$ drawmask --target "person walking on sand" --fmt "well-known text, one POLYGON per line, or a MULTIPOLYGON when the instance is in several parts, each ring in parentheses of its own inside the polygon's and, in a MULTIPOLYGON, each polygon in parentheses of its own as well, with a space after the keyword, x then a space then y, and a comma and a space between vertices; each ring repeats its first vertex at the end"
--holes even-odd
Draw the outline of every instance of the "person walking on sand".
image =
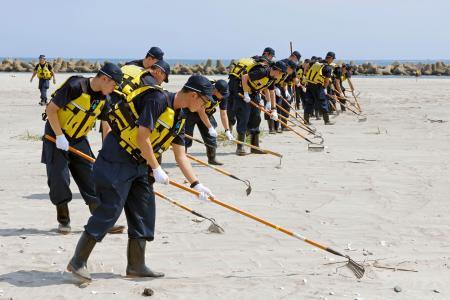
MULTIPOLYGON (((222 165, 222 163, 216 160, 217 137, 217 133, 215 129, 217 127, 217 123, 214 117, 217 107, 220 109, 220 116, 222 124, 225 130, 225 134, 228 140, 233 140, 233 136, 229 128, 227 113, 227 99, 229 95, 228 83, 224 80, 218 80, 216 81, 211 81, 215 88, 213 94, 213 99, 214 101, 211 107, 195 112, 186 112, 186 134, 193 136, 195 125, 197 125, 203 140, 207 144, 206 148, 208 160, 208 163, 214 165, 222 165), (212 148, 208 145, 214 146, 212 148)), ((192 145, 192 140, 187 139, 185 144, 186 150, 192 145)))
POLYGON ((100 205, 89 219, 76 247, 75 252, 66 269, 83 281, 90 281, 91 277, 87 267, 87 261, 96 243, 102 241, 108 230, 117 220, 124 209, 128 224, 127 275, 133 277, 163 277, 163 273, 151 270, 145 263, 146 242, 154 240, 156 210, 153 189, 154 182, 168 184, 169 178, 157 161, 157 157, 171 146, 178 165, 192 188, 199 192, 199 199, 205 202, 208 196, 214 197, 210 190, 199 182, 185 153, 184 130, 185 121, 183 109, 188 109, 194 113, 211 105, 214 87, 206 77, 199 75, 192 75, 178 93, 170 93, 157 86, 145 86, 136 90, 122 102, 117 103, 108 115, 111 132, 106 137, 99 155, 94 165, 94 178, 97 194, 100 200, 100 205))
POLYGON ((31 77, 30 82, 32 82, 36 74, 39 80, 38 88, 40 91, 40 97, 41 101, 38 103, 42 106, 47 104, 47 91, 49 88, 49 82, 53 77, 53 84, 56 84, 56 80, 54 72, 52 67, 46 60, 45 55, 39 55, 39 63, 35 67, 31 77))
MULTIPOLYGON (((56 206, 58 226, 58 231, 63 234, 71 232, 69 209, 68 204, 72 199, 72 193, 70 189, 70 173, 77 185, 83 198, 92 213, 99 204, 95 191, 94 183, 92 178, 93 164, 69 152, 69 146, 74 148, 88 155, 93 155, 86 135, 91 131, 97 119, 102 120, 103 134, 106 135, 110 129, 106 121, 106 114, 109 108, 107 97, 122 80, 123 75, 119 67, 111 63, 106 63, 93 78, 87 78, 80 76, 72 76, 56 90, 46 108, 46 115, 45 134, 55 138, 56 144, 44 138, 41 162, 46 164, 47 176, 47 182, 50 190, 49 194, 51 202, 56 206)), ((123 231, 123 227, 116 230, 119 232, 123 231)))

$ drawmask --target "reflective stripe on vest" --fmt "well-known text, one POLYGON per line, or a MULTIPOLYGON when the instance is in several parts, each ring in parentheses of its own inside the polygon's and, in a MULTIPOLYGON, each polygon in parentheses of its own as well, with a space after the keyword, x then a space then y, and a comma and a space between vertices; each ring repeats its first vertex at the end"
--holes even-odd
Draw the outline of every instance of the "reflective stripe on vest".
POLYGON ((48 68, 48 63, 45 63, 43 67, 42 68, 40 64, 38 64, 38 67, 36 71, 37 72, 37 76, 39 79, 43 79, 47 80, 51 79, 52 75, 52 73, 48 68))
POLYGON ((325 77, 322 74, 322 69, 325 66, 319 63, 314 63, 309 69, 306 73, 305 78, 307 83, 318 84, 324 85, 325 81, 325 77))
MULTIPOLYGON (((141 152, 137 143, 138 127, 136 123, 139 117, 135 107, 134 101, 138 96, 142 96, 142 94, 151 91, 157 91, 163 93, 168 105, 168 96, 166 91, 159 87, 155 86, 145 86, 137 89, 130 93, 115 105, 111 112, 108 113, 108 123, 110 124, 113 134, 117 137, 122 148, 132 156, 138 163, 144 163, 145 159, 141 156, 141 152)), ((166 151, 170 146, 174 138, 180 133, 184 126, 185 119, 179 118, 178 114, 171 107, 167 106, 163 113, 159 116, 150 135, 150 139, 155 156, 158 158, 162 152, 166 151)))

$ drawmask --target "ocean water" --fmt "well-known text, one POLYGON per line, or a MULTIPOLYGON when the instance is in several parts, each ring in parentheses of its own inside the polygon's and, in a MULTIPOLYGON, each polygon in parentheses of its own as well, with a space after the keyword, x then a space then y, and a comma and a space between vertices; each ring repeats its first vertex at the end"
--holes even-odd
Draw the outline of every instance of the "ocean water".
MULTIPOLYGON (((428 59, 418 60, 403 60, 385 59, 381 60, 363 59, 339 59, 336 61, 351 62, 358 65, 369 62, 375 65, 382 66, 393 64, 394 62, 405 63, 411 63, 416 64, 421 63, 426 64, 430 64, 438 62, 443 62, 446 64, 450 64, 450 59, 442 59, 432 60, 428 59)), ((101 63, 105 61, 116 63, 123 63, 128 61, 133 60, 133 58, 74 58, 72 59, 76 60, 83 59, 93 63, 97 62, 97 61, 101 63)), ((207 62, 207 58, 205 59, 165 59, 171 65, 179 64, 192 65, 203 63, 207 62)), ((28 62, 29 61, 37 61, 37 58, 23 57, 17 57, 22 61, 28 62)), ((232 59, 221 59, 222 63, 227 67, 232 59)), ((215 64, 217 59, 212 59, 213 67, 215 64)), ((0 57, 0 60, 6 59, 8 57, 0 57)), ((52 60, 55 58, 47 57, 47 60, 52 60)), ((71 58, 63 58, 65 61, 71 58)), ((134 58, 135 60, 140 58, 134 58)))

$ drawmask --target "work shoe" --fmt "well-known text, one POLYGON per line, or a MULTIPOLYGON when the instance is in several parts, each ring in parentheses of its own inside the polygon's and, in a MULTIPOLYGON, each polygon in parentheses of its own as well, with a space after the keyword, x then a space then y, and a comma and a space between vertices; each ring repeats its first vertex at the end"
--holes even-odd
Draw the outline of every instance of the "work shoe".
POLYGON ((60 204, 56 205, 57 215, 57 220, 59 224, 58 227, 58 232, 62 234, 67 234, 71 232, 70 219, 68 204, 64 203, 65 204, 60 204))
MULTIPOLYGON (((239 156, 244 156, 248 154, 246 152, 243 145, 241 144, 237 144, 236 153, 239 156)), ((245 142, 245 134, 242 134, 238 132, 238 141, 243 142, 245 142)))
POLYGON ((304 121, 306 125, 311 125, 310 121, 309 120, 310 116, 309 114, 305 112, 304 115, 304 121))
POLYGON ((89 272, 87 268, 87 261, 93 249, 96 244, 96 240, 86 232, 83 232, 80 238, 76 247, 74 255, 67 266, 67 271, 72 272, 76 276, 81 279, 85 281, 90 281, 92 280, 89 272))
MULTIPOLYGON (((259 147, 259 133, 257 134, 251 134, 251 144, 254 146, 259 147)), ((264 152, 256 149, 251 148, 250 152, 254 154, 265 154, 264 152)))
POLYGON ((130 277, 152 277, 156 278, 164 276, 164 273, 160 272, 153 271, 145 265, 145 257, 146 239, 128 239, 127 256, 127 262, 126 275, 130 277))
POLYGON ((207 154, 208 160, 208 164, 215 165, 222 165, 224 164, 216 160, 216 148, 206 147, 207 154))
MULTIPOLYGON (((121 225, 113 225, 108 231, 108 233, 113 234, 122 234, 125 228, 125 226, 121 225)), ((99 205, 95 203, 91 203, 87 206, 89 206, 89 209, 91 213, 91 216, 95 210, 98 206, 99 205)))
POLYGON ((329 118, 329 116, 327 112, 323 112, 324 124, 327 125, 334 125, 335 123, 330 121, 329 118))

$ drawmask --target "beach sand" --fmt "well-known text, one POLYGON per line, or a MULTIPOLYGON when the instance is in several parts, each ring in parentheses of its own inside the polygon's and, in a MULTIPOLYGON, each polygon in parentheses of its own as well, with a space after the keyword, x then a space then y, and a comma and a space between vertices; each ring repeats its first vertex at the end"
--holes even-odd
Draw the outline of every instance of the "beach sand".
MULTIPOLYGON (((157 198, 157 238, 147 246, 147 264, 156 270, 166 272, 166 278, 153 280, 125 278, 127 234, 109 235, 94 249, 88 264, 94 280, 88 287, 80 288, 69 274, 64 271, 90 213, 73 183, 74 199, 70 204, 73 233, 64 237, 56 232, 56 212, 48 197, 45 166, 40 162, 43 127, 37 82, 29 83, 30 74, 0 73, 0 130, 2 138, 0 150, 0 299, 140 299, 144 288, 154 289, 154 299, 450 299, 450 237, 449 172, 450 152, 449 107, 450 79, 376 78, 355 78, 354 82, 361 92, 361 103, 368 117, 367 123, 359 123, 354 115, 346 113, 334 118, 336 126, 324 126, 322 121, 312 120, 325 139, 326 150, 320 153, 307 152, 307 144, 290 132, 269 136, 265 122, 261 146, 284 154, 282 169, 277 169, 278 158, 266 155, 235 156, 235 146, 228 145, 218 148, 218 159, 226 164, 222 167, 237 176, 252 181, 253 193, 247 197, 242 183, 198 165, 193 165, 201 181, 212 189, 218 199, 239 207, 277 224, 372 265, 378 260, 378 265, 415 270, 411 272, 368 267, 364 278, 357 280, 347 268, 340 268, 342 259, 212 203, 203 203, 170 186, 155 185, 155 189, 182 202, 207 216, 213 217, 225 230, 224 234, 208 233, 209 222, 193 222, 194 216, 157 198), (401 287, 401 293, 394 292, 395 285, 401 287)), ((164 155, 164 166, 172 179, 182 183, 183 179, 171 152, 164 155)), ((174 91, 184 83, 188 76, 171 76, 167 89, 174 91)), ((195 143, 189 153, 206 160, 204 147, 195 143)), ((99 135, 95 132, 89 136, 96 154, 100 146, 99 135)), ((57 78, 60 84, 69 74, 58 74, 57 78)), ((118 223, 126 224, 123 214, 118 223)))

